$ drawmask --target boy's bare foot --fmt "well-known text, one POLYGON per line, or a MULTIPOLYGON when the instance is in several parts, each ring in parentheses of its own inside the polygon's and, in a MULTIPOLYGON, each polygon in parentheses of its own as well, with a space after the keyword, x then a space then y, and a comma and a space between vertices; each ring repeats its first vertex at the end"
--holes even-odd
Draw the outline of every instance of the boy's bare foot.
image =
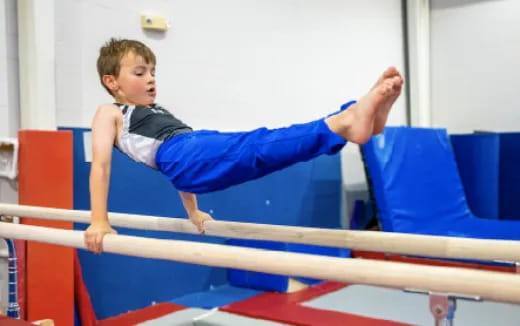
POLYGON ((379 85, 385 80, 394 77, 401 77, 400 73, 394 66, 387 68, 373 86, 372 89, 373 89, 379 85))
POLYGON ((393 88, 391 94, 384 102, 381 108, 376 112, 376 116, 374 122, 373 133, 374 135, 379 134, 383 131, 387 121, 389 113, 393 105, 399 96, 401 92, 403 81, 402 77, 399 72, 395 67, 391 67, 387 69, 376 83, 373 88, 380 84, 385 80, 391 78, 393 81, 393 88))
POLYGON ((346 110, 325 119, 325 121, 331 130, 351 142, 359 144, 365 143, 373 134, 374 124, 378 111, 382 111, 384 106, 393 94, 393 91, 395 82, 393 77, 381 80, 365 95, 356 103, 351 106, 346 110))

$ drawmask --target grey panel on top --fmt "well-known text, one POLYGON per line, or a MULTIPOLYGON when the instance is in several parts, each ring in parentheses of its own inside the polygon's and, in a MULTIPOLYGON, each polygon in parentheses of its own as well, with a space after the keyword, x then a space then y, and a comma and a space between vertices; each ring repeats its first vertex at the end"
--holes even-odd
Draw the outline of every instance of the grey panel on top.
POLYGON ((139 324, 141 326, 234 326, 241 326, 245 325, 250 326, 278 326, 287 325, 279 323, 258 319, 256 319, 216 310, 207 310, 194 308, 178 311, 162 317, 139 324))
MULTIPOLYGON (((409 293, 397 290, 361 285, 354 285, 303 303, 302 305, 322 309, 338 311, 375 318, 395 321, 418 325, 433 325, 433 317, 429 310, 429 297, 423 294, 409 293)), ((457 307, 454 321, 456 325, 487 326, 491 325, 512 326, 520 326, 520 306, 518 305, 489 302, 480 302, 461 300, 457 300, 457 307)))

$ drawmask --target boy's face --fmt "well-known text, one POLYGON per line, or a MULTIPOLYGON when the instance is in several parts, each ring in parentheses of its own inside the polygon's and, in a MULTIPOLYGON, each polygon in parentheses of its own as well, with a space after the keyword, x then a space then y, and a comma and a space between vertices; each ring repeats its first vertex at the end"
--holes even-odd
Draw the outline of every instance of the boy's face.
POLYGON ((151 63, 147 64, 144 58, 129 51, 120 61, 120 72, 117 78, 113 77, 113 81, 108 86, 112 91, 116 100, 121 104, 136 105, 143 105, 145 106, 154 103, 156 95, 155 80, 155 65, 151 63))

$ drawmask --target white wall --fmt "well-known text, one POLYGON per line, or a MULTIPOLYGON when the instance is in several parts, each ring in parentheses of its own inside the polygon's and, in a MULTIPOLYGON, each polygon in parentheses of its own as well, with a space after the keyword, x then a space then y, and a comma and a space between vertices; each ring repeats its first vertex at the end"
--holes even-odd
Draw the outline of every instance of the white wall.
MULTIPOLYGON (((16 0, 2 0, 0 3, 0 108, 0 137, 16 137, 20 123, 18 89, 18 71, 17 38, 16 0)), ((7 249, 5 241, 0 238, 0 313, 5 313, 8 303, 8 262, 6 257, 7 249)), ((0 178, 0 202, 9 203, 17 203, 17 197, 16 183, 0 178)))
POLYGON ((17 44, 16 2, 17 0, 4 0, 0 2, 0 72, 0 110, 0 137, 16 137, 19 126, 19 110, 18 87, 18 67, 17 44))
POLYGON ((431 0, 431 37, 432 113, 434 126, 447 127, 450 132, 471 132, 476 129, 494 131, 520 131, 520 105, 519 94, 520 58, 520 1, 514 0, 474 1, 466 0, 431 0))
MULTIPOLYGON (((60 126, 89 127, 96 108, 100 103, 113 101, 99 84, 95 64, 100 46, 112 36, 142 40, 153 49, 158 59, 158 102, 164 105, 180 118, 197 129, 246 130, 262 126, 274 127, 316 119, 336 110, 341 104, 364 94, 387 66, 394 65, 402 70, 404 65, 401 2, 397 0, 373 0, 369 1, 341 0, 308 1, 298 0, 251 0, 143 1, 113 0, 109 2, 101 0, 56 0, 56 89, 57 121, 60 126), (140 12, 161 14, 170 21, 171 29, 165 34, 144 33, 139 24, 140 12)), ((350 145, 343 152, 343 171, 346 188, 366 189, 364 174, 357 146, 350 145)), ((404 95, 396 104, 389 123, 401 125, 406 122, 404 95)))
MULTIPOLYGON (((20 122, 19 106, 18 65, 16 4, 16 0, 4 0, 0 2, 0 73, 0 104, 0 137, 16 137, 20 122)), ((17 195, 16 184, 0 177, 0 202, 17 203, 17 195)))
MULTIPOLYGON (((176 1, 78 0, 56 0, 57 125, 88 127, 96 107, 101 103, 112 101, 99 84, 95 64, 100 46, 112 36, 140 39, 154 50, 158 58, 158 102, 163 104, 196 128, 215 128, 223 130, 250 129, 261 125, 276 126, 317 118, 334 110, 342 103, 363 94, 387 65, 403 66, 400 0, 357 1, 331 0, 321 1, 271 0, 257 1, 221 0, 176 1), (159 13, 169 19, 172 27, 165 35, 144 33, 139 24, 139 13, 144 11, 159 13)), ((390 119, 396 124, 404 121, 404 106, 401 101, 390 119)))
MULTIPOLYGON (((55 35, 54 0, 17 0, 18 11, 17 13, 18 21, 19 64, 20 106, 21 129, 56 130, 55 79, 56 64, 55 57, 55 35)), ((66 26, 59 26, 65 29, 66 26)))

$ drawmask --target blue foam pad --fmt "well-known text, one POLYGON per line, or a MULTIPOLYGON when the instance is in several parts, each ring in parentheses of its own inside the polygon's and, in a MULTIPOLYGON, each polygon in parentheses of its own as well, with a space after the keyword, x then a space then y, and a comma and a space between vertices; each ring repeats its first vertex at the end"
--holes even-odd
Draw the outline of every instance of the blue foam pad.
POLYGON ((489 134, 476 134, 454 135, 450 136, 454 151, 455 157, 469 207, 473 214, 481 218, 495 219, 499 219, 499 174, 500 138, 498 134, 487 133, 489 134))
MULTIPOLYGON (((340 155, 329 156, 325 155, 310 161, 300 163, 262 178, 217 192, 198 196, 199 208, 210 213, 216 218, 244 222, 325 227, 336 227, 340 226, 341 179, 340 155)), ((205 266, 108 254, 97 255, 81 250, 79 256, 84 274, 85 283, 91 296, 97 317, 102 319, 147 306, 153 301, 159 302, 190 293, 204 291, 211 285, 226 284, 226 269, 205 266)), ((158 172, 132 161, 115 149, 112 158, 112 170, 108 206, 110 211, 161 216, 187 217, 178 193, 167 179, 158 172)), ((73 129, 74 141, 74 208, 78 210, 90 210, 88 182, 91 163, 86 162, 84 138, 89 129, 73 129)), ((148 237, 222 243, 224 239, 211 237, 117 228, 120 233, 148 237)), ((82 230, 87 226, 77 223, 74 228, 82 230)))
POLYGON ((206 291, 198 292, 179 297, 168 302, 184 306, 195 308, 212 309, 218 307, 220 307, 247 299, 265 292, 246 288, 237 287, 229 285, 222 285, 206 291))
POLYGON ((445 129, 410 128, 406 127, 389 127, 380 135, 372 137, 363 147, 366 162, 378 208, 383 231, 492 239, 503 239, 520 240, 520 222, 482 219, 475 217, 469 209, 449 138, 445 129))
MULTIPOLYGON (((269 241, 234 239, 229 239, 226 244, 240 246, 271 250, 322 255, 336 257, 350 257, 352 252, 348 249, 327 247, 310 245, 274 242, 269 241)), ((237 286, 269 291, 286 292, 289 284, 289 277, 287 276, 234 269, 228 269, 228 279, 230 284, 237 286)), ((301 277, 294 278, 306 284, 316 284, 323 280, 301 277)))

